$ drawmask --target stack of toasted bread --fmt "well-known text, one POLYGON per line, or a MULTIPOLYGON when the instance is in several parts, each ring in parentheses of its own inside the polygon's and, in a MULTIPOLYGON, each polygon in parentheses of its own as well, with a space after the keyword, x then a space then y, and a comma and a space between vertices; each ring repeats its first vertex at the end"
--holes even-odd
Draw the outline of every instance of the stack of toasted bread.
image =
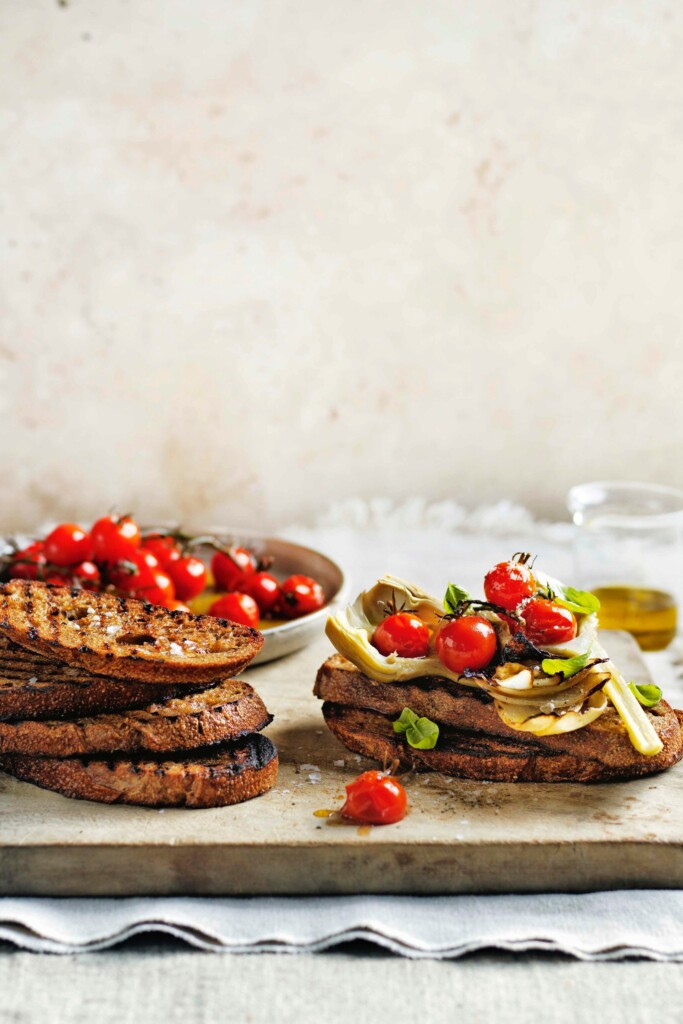
POLYGON ((152 806, 212 807, 238 803, 268 791, 277 779, 277 749, 260 731, 272 721, 264 703, 248 683, 232 678, 259 653, 264 639, 257 630, 215 618, 174 611, 109 594, 51 586, 34 581, 12 580, 0 587, 0 771, 74 798, 152 806))

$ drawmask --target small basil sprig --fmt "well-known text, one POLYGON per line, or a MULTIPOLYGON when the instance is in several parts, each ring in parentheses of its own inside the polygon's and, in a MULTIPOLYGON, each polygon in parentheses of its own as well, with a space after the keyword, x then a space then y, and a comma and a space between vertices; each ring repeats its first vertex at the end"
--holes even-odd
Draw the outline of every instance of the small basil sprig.
POLYGON ((448 613, 454 613, 458 607, 462 602, 471 600, 471 596, 467 591, 453 583, 449 583, 446 592, 443 603, 445 608, 448 613))
POLYGON ((425 717, 419 717, 409 708, 405 706, 400 717, 393 722, 394 733, 404 733, 408 743, 412 748, 429 750, 435 748, 439 735, 439 728, 437 724, 425 717))
POLYGON ((553 579, 548 578, 542 581, 539 589, 542 594, 552 600, 576 614, 588 615, 597 612, 600 607, 600 601, 594 594, 567 586, 553 579))
POLYGON ((570 587, 563 587, 562 593, 556 597, 557 602, 571 611, 577 614, 589 614, 597 612, 600 607, 600 601, 595 595, 589 592, 583 591, 570 587))
POLYGON ((541 665, 542 670, 548 675, 552 675, 561 674, 564 680, 571 677, 586 667, 591 655, 590 649, 584 653, 565 659, 560 658, 556 659, 546 658, 542 660, 541 665))
POLYGON ((656 706, 660 701, 662 697, 662 692, 661 688, 654 684, 637 684, 634 682, 630 682, 629 687, 641 705, 648 708, 656 706))

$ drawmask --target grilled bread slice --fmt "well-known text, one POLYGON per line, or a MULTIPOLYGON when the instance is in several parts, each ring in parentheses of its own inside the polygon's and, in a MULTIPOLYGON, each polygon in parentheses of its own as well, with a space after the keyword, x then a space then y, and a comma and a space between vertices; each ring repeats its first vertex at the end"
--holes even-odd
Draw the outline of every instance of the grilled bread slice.
POLYGON ((278 761, 276 749, 266 736, 254 734, 237 741, 180 755, 157 756, 147 755, 135 760, 127 758, 44 758, 22 754, 0 755, 0 769, 17 778, 73 798, 105 803, 123 803, 154 807, 208 808, 240 803, 264 793, 274 785, 277 777, 278 761))
POLYGON ((181 611, 172 611, 137 600, 120 598, 110 594, 58 587, 38 582, 13 579, 0 586, 0 630, 9 638, 29 649, 94 673, 151 683, 186 684, 208 683, 236 675, 252 660, 262 647, 263 637, 257 630, 209 616, 197 616, 181 611))
POLYGON ((119 680, 86 672, 77 667, 39 655, 17 644, 0 634, 0 722, 9 719, 53 719, 144 707, 149 704, 182 695, 204 687, 204 682, 196 685, 147 683, 131 680, 119 680))
POLYGON ((0 722, 0 753, 19 753, 55 757, 115 752, 157 752, 182 751, 234 739, 261 730, 272 720, 259 696, 250 685, 240 680, 228 680, 197 693, 153 704, 143 709, 71 720, 0 722))
POLYGON ((662 752, 654 757, 641 756, 631 744, 615 712, 608 711, 593 723, 578 731, 561 736, 541 737, 519 732, 512 736, 491 735, 480 731, 441 727, 437 746, 431 750, 421 750, 410 747, 402 736, 393 732, 392 716, 369 710, 328 703, 323 704, 323 715, 328 726, 337 738, 350 750, 386 764, 398 759, 401 765, 418 771, 435 770, 448 775, 483 781, 516 782, 600 782, 632 778, 664 770, 679 761, 683 755, 683 734, 680 716, 663 701, 653 711, 653 724, 664 744, 662 752))

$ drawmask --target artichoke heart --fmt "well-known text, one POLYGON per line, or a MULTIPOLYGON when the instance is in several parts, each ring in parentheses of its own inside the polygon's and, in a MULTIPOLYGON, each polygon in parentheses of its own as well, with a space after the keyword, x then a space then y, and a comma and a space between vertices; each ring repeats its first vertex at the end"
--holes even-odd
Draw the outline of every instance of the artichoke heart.
POLYGON ((354 602, 327 619, 326 634, 337 650, 370 678, 379 681, 398 681, 427 676, 438 676, 476 687, 476 681, 467 680, 449 671, 433 653, 421 658, 402 658, 393 653, 384 657, 371 643, 374 630, 386 616, 394 611, 414 612, 431 630, 436 630, 445 611, 442 603, 413 584, 387 574, 379 580, 376 585, 360 594, 354 602))
POLYGON ((550 736, 575 731, 584 727, 597 719, 606 711, 608 704, 606 694, 601 690, 590 695, 579 708, 575 707, 561 714, 538 714, 537 705, 512 705, 495 702, 496 709, 502 721, 514 730, 529 732, 539 736, 550 736))

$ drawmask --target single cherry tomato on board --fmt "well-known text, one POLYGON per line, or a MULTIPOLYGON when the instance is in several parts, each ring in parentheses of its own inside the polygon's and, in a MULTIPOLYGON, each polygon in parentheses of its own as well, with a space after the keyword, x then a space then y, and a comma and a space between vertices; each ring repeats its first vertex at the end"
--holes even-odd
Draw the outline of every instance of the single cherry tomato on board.
POLYGON ((427 626, 415 615, 403 611, 389 616, 380 623, 375 630, 371 641, 373 645, 381 654, 387 656, 395 652, 399 657, 412 658, 418 658, 426 656, 429 648, 430 632, 427 626))
POLYGON ((514 561, 508 561, 497 564, 485 577, 484 588, 486 598, 490 603, 495 604, 512 611, 524 600, 532 596, 536 589, 536 582, 530 569, 525 564, 514 561))
POLYGON ((255 600, 263 616, 274 612, 278 606, 281 595, 281 589, 278 580, 268 572, 257 572, 244 578, 241 584, 242 592, 247 594, 255 600))
POLYGON ((107 564, 111 564, 130 558, 141 545, 141 535, 137 524, 128 516, 114 516, 108 515, 96 521, 91 529, 92 556, 95 561, 107 564))
POLYGON ((383 825, 396 823, 404 818, 407 810, 407 798, 405 790, 398 780, 378 770, 371 770, 363 773, 351 783, 346 785, 347 798, 341 810, 342 816, 364 824, 383 825))
POLYGON ((224 595, 212 604, 208 610, 208 614, 244 625, 256 628, 259 622, 259 609, 254 599, 246 594, 234 591, 224 595))
POLYGON ((176 596, 183 601, 189 600, 199 595, 205 588, 208 574, 206 565, 196 556, 188 555, 169 560, 165 567, 174 584, 176 596))
POLYGON ((63 523, 54 528, 46 537, 44 543, 44 550, 47 561, 57 566, 64 567, 73 565, 90 558, 91 550, 91 543, 89 535, 78 524, 68 523, 63 523))
POLYGON ((42 576, 42 567, 46 562, 43 542, 39 541, 31 544, 25 548, 18 551, 13 555, 9 571, 11 577, 28 580, 34 580, 42 576))
POLYGON ((437 655, 446 668, 455 673, 461 673, 468 669, 477 670, 486 667, 492 659, 497 649, 496 633, 491 623, 480 615, 464 615, 448 622, 437 633, 435 642, 437 655))
POLYGON ((523 633, 535 644, 548 644, 561 643, 573 639, 577 633, 577 622, 572 612, 554 601, 542 598, 535 598, 527 602, 521 613, 524 621, 523 633))
POLYGON ((172 537, 164 535, 151 535, 144 537, 142 543, 144 548, 154 554, 162 568, 168 571, 171 562, 180 558, 181 554, 179 547, 172 537))
POLYGON ((162 605, 171 611, 178 611, 191 612, 191 610, 186 604, 181 601, 174 599, 167 599, 162 605))
POLYGON ((281 584, 281 598, 279 608, 282 614, 288 618, 296 618, 322 608, 325 603, 325 596, 321 585, 315 579, 302 575, 292 575, 281 584))
POLYGON ((211 570, 217 587, 222 590, 229 591, 236 590, 244 577, 252 575, 257 569, 257 563, 255 557, 246 549, 242 547, 234 547, 229 549, 229 554, 222 551, 215 551, 211 561, 211 570))

